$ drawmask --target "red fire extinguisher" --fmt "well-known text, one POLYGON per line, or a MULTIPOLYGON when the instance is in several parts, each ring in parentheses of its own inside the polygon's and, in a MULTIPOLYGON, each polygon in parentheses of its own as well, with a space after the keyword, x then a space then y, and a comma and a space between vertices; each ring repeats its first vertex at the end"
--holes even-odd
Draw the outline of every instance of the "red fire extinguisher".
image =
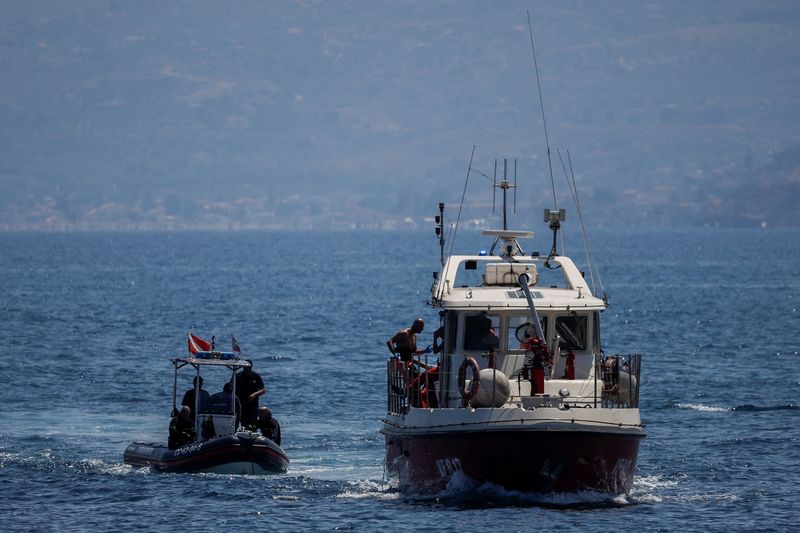
POLYGON ((575 355, 573 351, 569 350, 566 355, 565 368, 564 379, 573 380, 575 379, 575 369, 574 365, 575 355))
POLYGON ((532 368, 531 385, 532 383, 532 394, 540 394, 544 393, 544 380, 545 376, 544 369, 545 365, 550 363, 549 351, 546 345, 537 337, 532 337, 524 345, 525 349, 530 351, 534 354, 531 360, 532 368))

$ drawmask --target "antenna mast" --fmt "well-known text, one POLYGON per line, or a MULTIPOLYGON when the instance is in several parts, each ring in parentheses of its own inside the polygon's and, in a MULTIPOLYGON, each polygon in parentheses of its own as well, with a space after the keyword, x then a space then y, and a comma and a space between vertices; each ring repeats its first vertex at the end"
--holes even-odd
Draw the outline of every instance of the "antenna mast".
POLYGON ((435 232, 439 239, 440 251, 440 259, 442 267, 443 267, 445 263, 444 258, 445 242, 444 231, 444 210, 445 204, 440 202, 438 205, 439 209, 439 215, 435 216, 435 224, 436 222, 435 232))
POLYGON ((492 212, 494 215, 495 211, 496 194, 497 182, 497 158, 495 158, 494 163, 493 186, 493 195, 492 212))
POLYGON ((517 187, 517 161, 515 157, 514 164, 514 198, 513 211, 515 215, 516 213, 516 209, 517 187))
POLYGON ((553 171, 552 167, 551 152, 549 143, 549 139, 543 102, 538 65, 536 57, 535 48, 532 30, 532 25, 529 11, 526 11, 528 22, 530 40, 538 91, 540 104, 540 110, 543 122, 543 126, 546 146, 549 172, 554 199, 555 208, 558 209, 553 171))
POLYGON ((514 189, 514 208, 516 208, 516 190, 517 186, 516 181, 516 158, 514 162, 515 174, 515 180, 514 184, 511 184, 508 179, 508 160, 504 158, 503 180, 498 183, 495 178, 493 185, 494 192, 498 189, 502 189, 503 193, 503 230, 508 230, 507 203, 507 194, 509 189, 514 189))
MULTIPOLYGON (((542 119, 547 152, 548 168, 551 181, 555 211, 559 212, 552 162, 551 153, 544 109, 542 92, 533 36, 531 19, 529 11, 526 11, 528 21, 530 41, 534 65, 540 104, 540 108, 542 119)), ((565 249, 562 233, 561 238, 562 251, 565 249)), ((554 239, 558 231, 554 230, 554 239)), ((552 250, 555 251, 555 242, 552 250)))

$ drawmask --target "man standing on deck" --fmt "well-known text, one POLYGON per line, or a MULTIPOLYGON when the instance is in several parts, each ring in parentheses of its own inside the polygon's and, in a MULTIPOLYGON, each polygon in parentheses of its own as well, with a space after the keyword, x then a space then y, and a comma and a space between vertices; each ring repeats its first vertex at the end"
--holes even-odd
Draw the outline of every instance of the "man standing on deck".
POLYGON ((196 402, 196 391, 199 389, 199 403, 198 407, 201 411, 209 400, 210 396, 208 392, 203 389, 203 378, 200 376, 195 376, 193 380, 193 387, 185 392, 181 404, 190 408, 193 414, 195 412, 196 402), (199 382, 199 387, 198 386, 198 380, 199 382))
POLYGON ((259 397, 265 394, 265 390, 263 381, 260 375, 252 370, 252 360, 249 360, 250 366, 244 367, 243 370, 236 374, 236 394, 240 401, 242 406, 242 413, 241 422, 242 426, 247 427, 256 424, 258 416, 259 401, 259 397))
POLYGON ((429 353, 429 349, 423 350, 417 350, 416 336, 424 330, 424 321, 420 318, 416 318, 411 327, 399 331, 391 338, 387 342, 387 346, 392 354, 399 355, 402 361, 406 362, 410 362, 413 356, 425 353, 429 353))

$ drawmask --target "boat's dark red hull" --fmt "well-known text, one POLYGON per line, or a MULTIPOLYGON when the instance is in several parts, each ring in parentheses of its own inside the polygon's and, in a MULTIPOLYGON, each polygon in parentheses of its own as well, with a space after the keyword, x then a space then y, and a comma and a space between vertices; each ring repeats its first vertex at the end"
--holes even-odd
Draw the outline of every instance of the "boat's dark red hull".
POLYGON ((435 493, 444 490, 454 475, 461 474, 479 483, 492 483, 505 489, 529 492, 576 492, 590 490, 614 495, 625 493, 630 489, 636 465, 641 434, 610 433, 589 431, 551 431, 503 431, 459 432, 424 434, 386 434, 387 451, 386 462, 389 473, 398 480, 400 490, 421 494, 435 493))
POLYGON ((172 450, 162 443, 150 443, 136 442, 129 445, 124 452, 124 463, 138 466, 149 466, 162 472, 208 472, 238 474, 262 474, 286 472, 289 461, 282 448, 269 439, 252 434, 246 438, 234 435, 219 437, 204 442, 194 443, 172 450))

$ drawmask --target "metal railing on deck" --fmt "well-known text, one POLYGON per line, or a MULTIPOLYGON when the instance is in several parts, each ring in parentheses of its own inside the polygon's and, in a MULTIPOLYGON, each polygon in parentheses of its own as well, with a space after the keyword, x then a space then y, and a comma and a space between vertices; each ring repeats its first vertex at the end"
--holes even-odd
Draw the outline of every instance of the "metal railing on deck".
MULTIPOLYGON (((594 400, 594 407, 615 408, 639 408, 641 354, 632 354, 625 356, 616 354, 604 357, 599 361, 596 376, 602 383, 602 395, 594 400)), ((422 399, 418 387, 409 388, 409 384, 416 383, 414 379, 417 375, 416 370, 410 368, 398 358, 389 358, 387 362, 387 411, 393 414, 406 414, 411 405, 419 406, 422 399)), ((450 398, 448 391, 440 391, 445 398, 450 398)), ((511 400, 522 400, 523 396, 515 397, 511 400)), ((593 407, 590 401, 585 407, 593 407)), ((581 406, 582 401, 572 407, 581 406)))
POLYGON ((601 401, 603 407, 612 408, 638 408, 639 401, 641 354, 631 354, 627 356, 617 355, 610 355, 600 360, 596 374, 602 377, 603 389, 601 401))
POLYGON ((397 358, 391 358, 387 360, 387 409, 389 413, 398 414, 404 414, 408 412, 409 402, 408 393, 406 388, 407 384, 408 376, 407 370, 404 363, 397 358))

